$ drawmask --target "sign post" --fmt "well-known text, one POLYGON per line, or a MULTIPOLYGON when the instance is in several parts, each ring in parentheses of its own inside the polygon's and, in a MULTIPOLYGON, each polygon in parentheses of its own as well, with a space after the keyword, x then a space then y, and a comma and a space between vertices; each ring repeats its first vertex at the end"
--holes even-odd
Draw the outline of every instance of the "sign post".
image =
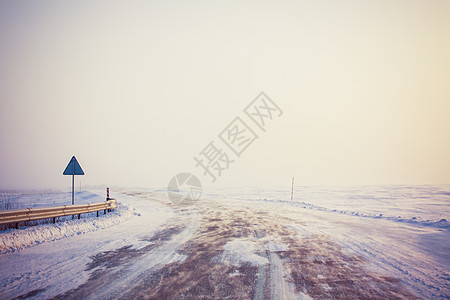
POLYGON ((293 197, 294 185, 294 177, 292 178, 292 182, 291 197, 291 203, 293 201, 293 197))
POLYGON ((63 173, 63 175, 72 175, 72 205, 74 205, 74 176, 77 175, 84 175, 84 171, 82 169, 80 165, 76 159, 74 155, 69 162, 63 173))

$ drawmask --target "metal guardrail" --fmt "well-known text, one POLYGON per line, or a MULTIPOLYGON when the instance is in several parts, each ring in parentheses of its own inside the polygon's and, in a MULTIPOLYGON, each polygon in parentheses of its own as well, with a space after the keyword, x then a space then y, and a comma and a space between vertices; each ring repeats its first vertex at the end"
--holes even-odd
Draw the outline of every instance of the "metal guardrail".
POLYGON ((99 216, 99 211, 104 210, 106 212, 111 210, 117 208, 117 200, 113 199, 106 200, 108 201, 98 203, 90 204, 71 205, 37 208, 31 208, 15 210, 0 211, 0 225, 5 224, 11 224, 16 223, 16 228, 18 228, 19 222, 21 222, 53 218, 53 223, 56 223, 56 217, 78 215, 79 219, 81 214, 86 213, 97 212, 97 216, 99 216))

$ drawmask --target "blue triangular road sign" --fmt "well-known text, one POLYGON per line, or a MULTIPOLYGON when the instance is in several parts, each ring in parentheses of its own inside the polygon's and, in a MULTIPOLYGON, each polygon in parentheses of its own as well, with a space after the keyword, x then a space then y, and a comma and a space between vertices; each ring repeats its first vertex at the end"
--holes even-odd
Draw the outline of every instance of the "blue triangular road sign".
POLYGON ((63 175, 84 175, 84 171, 82 169, 80 165, 76 159, 74 155, 69 162, 66 168, 63 173, 63 175))

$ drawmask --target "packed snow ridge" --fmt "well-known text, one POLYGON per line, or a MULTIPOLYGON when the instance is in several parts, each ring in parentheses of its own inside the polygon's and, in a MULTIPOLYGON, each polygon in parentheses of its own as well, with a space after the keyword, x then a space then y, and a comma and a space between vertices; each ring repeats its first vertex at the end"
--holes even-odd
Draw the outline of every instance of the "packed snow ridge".
MULTIPOLYGON (((407 218, 400 216, 389 216, 382 214, 364 213, 366 212, 343 210, 335 209, 331 209, 319 206, 304 202, 294 202, 279 200, 275 202, 277 202, 304 208, 313 209, 326 212, 338 213, 352 215, 361 217, 378 218, 387 219, 392 221, 408 223, 426 226, 430 226, 440 228, 450 228, 450 222, 445 219, 435 220, 424 220, 421 216, 417 217, 407 218)), ((273 201, 265 199, 262 201, 267 201, 271 202, 273 201)))

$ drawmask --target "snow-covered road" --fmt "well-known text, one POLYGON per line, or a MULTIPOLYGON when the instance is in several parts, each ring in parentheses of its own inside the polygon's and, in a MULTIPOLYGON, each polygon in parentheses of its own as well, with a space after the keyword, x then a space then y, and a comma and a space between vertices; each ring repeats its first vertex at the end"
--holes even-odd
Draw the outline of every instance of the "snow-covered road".
POLYGON ((38 299, 56 298, 65 299, 130 299, 134 298, 171 299, 213 298, 218 299, 406 299, 444 299, 450 297, 449 233, 447 228, 337 213, 285 202, 211 198, 201 199, 195 205, 175 206, 163 192, 126 190, 115 196, 121 204, 138 212, 114 226, 45 243, 18 251, 0 255, 0 293, 2 300, 25 296, 38 299))

